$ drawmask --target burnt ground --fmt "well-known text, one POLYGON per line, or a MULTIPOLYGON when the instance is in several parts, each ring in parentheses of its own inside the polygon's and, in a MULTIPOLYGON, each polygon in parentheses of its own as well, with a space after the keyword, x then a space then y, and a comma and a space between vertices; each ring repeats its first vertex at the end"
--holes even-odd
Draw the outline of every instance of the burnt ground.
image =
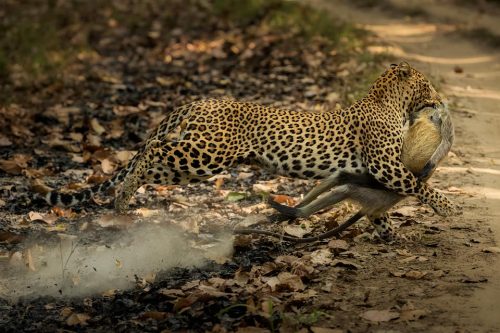
MULTIPOLYGON (((385 243, 371 236, 372 229, 365 220, 349 229, 339 239, 300 246, 256 236, 232 237, 227 234, 237 224, 249 225, 274 214, 264 202, 269 193, 279 194, 282 202, 294 202, 315 183, 276 176, 250 166, 241 166, 198 186, 146 186, 135 195, 129 215, 117 216, 112 211, 112 195, 73 209, 52 209, 31 194, 45 185, 75 189, 104 180, 126 162, 166 111, 176 106, 204 98, 232 98, 301 110, 324 109, 346 105, 366 91, 368 84, 387 64, 384 57, 374 56, 366 51, 374 36, 304 7, 272 1, 266 6, 250 0, 237 11, 230 1, 166 1, 144 5, 107 1, 92 9, 70 1, 48 7, 9 3, 0 13, 2 24, 32 22, 43 17, 46 53, 20 54, 16 61, 2 54, 10 66, 3 65, 0 149, 0 264, 2 268, 0 324, 6 331, 233 331, 246 332, 269 331, 337 332, 394 331, 485 331, 479 326, 462 326, 466 317, 451 313, 447 303, 455 297, 469 297, 481 285, 487 284, 495 249, 491 230, 478 219, 463 217, 444 219, 410 198, 392 212, 399 232, 410 240, 385 243), (47 46, 46 40, 62 40, 66 43, 47 46), (26 60, 37 55, 33 63, 26 60)), ((356 210, 351 204, 346 204, 304 220, 278 223, 261 223, 262 228, 298 235, 317 233, 336 226, 356 210)), ((481 208, 469 201, 475 195, 458 187, 453 174, 438 171, 431 181, 469 211, 479 213, 481 208)), ((466 166, 468 150, 458 146, 444 165, 449 168, 466 166)), ((12 29, 11 35, 20 34, 22 29, 12 29)))

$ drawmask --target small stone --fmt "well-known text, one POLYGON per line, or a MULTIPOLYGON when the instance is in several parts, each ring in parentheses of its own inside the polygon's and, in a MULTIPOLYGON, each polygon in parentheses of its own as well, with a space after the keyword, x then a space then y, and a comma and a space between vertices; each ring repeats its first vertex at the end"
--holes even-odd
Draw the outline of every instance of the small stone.
POLYGON ((500 247, 489 247, 482 249, 482 252, 489 253, 500 253, 500 247))

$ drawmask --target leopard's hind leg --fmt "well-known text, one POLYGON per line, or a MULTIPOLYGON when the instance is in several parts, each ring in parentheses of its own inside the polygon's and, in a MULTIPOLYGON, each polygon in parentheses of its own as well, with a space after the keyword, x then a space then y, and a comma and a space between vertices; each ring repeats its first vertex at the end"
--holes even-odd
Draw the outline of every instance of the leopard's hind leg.
POLYGON ((367 216, 367 217, 374 227, 378 235, 383 239, 389 241, 395 238, 395 233, 391 218, 389 217, 388 213, 383 213, 379 215, 371 215, 367 216))
POLYGON ((127 174, 123 180, 120 191, 117 193, 114 204, 115 208, 118 212, 124 212, 128 207, 130 199, 139 187, 144 184, 144 175, 154 159, 154 157, 161 149, 162 142, 159 140, 150 140, 146 145, 144 149, 138 153, 139 155, 135 160, 135 166, 127 174))
POLYGON ((171 143, 167 143, 154 139, 149 141, 139 157, 137 158, 134 169, 129 172, 123 181, 121 190, 118 194, 115 201, 115 207, 117 211, 122 212, 126 210, 130 199, 138 188, 145 184, 181 184, 194 183, 211 177, 221 172, 236 162, 246 157, 240 154, 228 153, 217 156, 211 156, 202 152, 190 141, 171 143))

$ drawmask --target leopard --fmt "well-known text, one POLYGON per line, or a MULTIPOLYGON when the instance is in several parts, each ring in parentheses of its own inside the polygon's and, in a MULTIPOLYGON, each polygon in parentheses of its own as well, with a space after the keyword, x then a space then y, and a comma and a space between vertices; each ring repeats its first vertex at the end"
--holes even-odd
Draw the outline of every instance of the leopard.
MULTIPOLYGON (((342 172, 352 174, 369 174, 386 188, 404 196, 415 196, 423 203, 431 206, 439 215, 448 216, 460 213, 460 209, 443 194, 418 179, 400 160, 403 141, 403 126, 412 114, 426 107, 436 107, 444 104, 443 100, 429 80, 419 71, 404 61, 399 64, 392 64, 378 77, 365 95, 348 107, 323 111, 297 111, 254 103, 229 100, 208 99, 197 101, 168 110, 165 117, 151 133, 133 158, 109 180, 90 188, 71 193, 48 191, 43 197, 49 205, 71 206, 83 203, 113 187, 119 187, 113 204, 118 213, 126 212, 131 198, 139 187, 145 184, 190 184, 197 183, 219 174, 230 167, 242 163, 255 164, 276 173, 293 178, 323 179, 342 172)), ((378 228, 390 222, 387 213, 370 217, 370 221, 378 228)))

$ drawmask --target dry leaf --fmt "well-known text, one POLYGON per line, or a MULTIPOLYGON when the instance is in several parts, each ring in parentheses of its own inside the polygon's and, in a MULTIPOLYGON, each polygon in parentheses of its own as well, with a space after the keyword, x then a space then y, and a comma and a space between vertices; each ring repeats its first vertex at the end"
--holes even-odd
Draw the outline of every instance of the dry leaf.
POLYGON ((243 207, 241 207, 241 211, 246 214, 257 213, 262 212, 270 208, 269 207, 267 204, 267 203, 262 202, 254 205, 243 207))
POLYGON ((143 105, 145 106, 144 109, 147 109, 147 107, 152 107, 163 108, 167 107, 167 104, 163 102, 159 101, 146 100, 142 101, 141 100, 140 106, 143 105))
POLYGON ((49 303, 44 305, 44 309, 49 310, 51 310, 55 308, 55 304, 53 303, 49 303))
POLYGON ((274 181, 268 181, 266 182, 261 182, 254 184, 253 184, 252 188, 253 192, 258 193, 265 193, 276 192, 278 188, 279 185, 280 184, 274 181))
POLYGON ((125 165, 137 152, 138 151, 119 151, 115 153, 115 157, 117 158, 121 165, 125 165))
POLYGON ((110 122, 110 129, 107 136, 108 138, 117 139, 123 136, 124 132, 125 132, 123 126, 123 120, 122 118, 118 118, 110 122))
POLYGON ((32 211, 28 213, 28 216, 30 221, 41 221, 47 223, 48 225, 52 225, 58 218, 58 216, 54 214, 48 213, 41 213, 32 211))
POLYGON ((118 116, 126 116, 132 114, 141 112, 140 108, 133 106, 126 106, 118 105, 113 107, 113 112, 118 116))
POLYGON ((311 263, 315 266, 318 265, 327 265, 332 263, 333 262, 332 257, 332 255, 329 249, 320 249, 315 251, 310 254, 311 259, 311 263))
MULTIPOLYGON (((255 270, 257 270, 259 271, 261 275, 269 275, 269 273, 271 273, 277 270, 278 270, 278 265, 277 265, 273 262, 266 262, 261 266, 255 266, 255 270)), ((252 271, 254 270, 253 268, 252 271)))
POLYGON ((115 171, 117 167, 117 164, 113 161, 112 160, 107 158, 101 161, 101 165, 102 171, 106 174, 113 174, 115 171))
POLYGON ((99 123, 98 119, 94 118, 90 120, 90 126, 98 135, 102 135, 107 130, 99 123))
POLYGON ((19 138, 26 139, 32 137, 34 135, 28 128, 21 125, 11 124, 10 127, 11 130, 13 135, 19 138))
POLYGON ((346 260, 340 260, 336 259, 331 262, 331 264, 332 266, 337 267, 343 267, 349 269, 354 269, 352 270, 361 269, 362 267, 362 266, 350 261, 346 260))
POLYGON ((200 280, 195 280, 188 282, 184 284, 181 288, 184 291, 190 290, 195 288, 199 286, 200 284, 200 280))
POLYGON ((64 149, 67 151, 75 153, 81 152, 81 147, 73 141, 63 139, 60 133, 54 133, 48 138, 41 141, 51 147, 59 147, 64 149))
POLYGON ((171 86, 175 84, 175 80, 173 78, 165 77, 158 77, 160 76, 156 77, 156 82, 160 84, 162 86, 171 86))
POLYGON ((216 190, 220 189, 223 186, 224 182, 224 178, 220 177, 222 178, 217 178, 214 183, 214 186, 216 190))
POLYGON ((405 273, 404 276, 405 277, 409 279, 420 279, 427 275, 427 272, 418 271, 414 270, 412 270, 405 273))
POLYGON ((193 304, 198 301, 200 295, 198 294, 192 293, 194 294, 191 294, 186 297, 178 298, 174 304, 174 311, 178 312, 179 311, 185 308, 189 307, 193 304))
POLYGON ((0 134, 0 146, 2 146, 3 147, 12 145, 12 141, 4 135, 2 134, 0 134))
POLYGON ((70 115, 73 114, 79 114, 80 112, 80 108, 76 107, 63 107, 62 105, 58 104, 49 109, 44 112, 44 114, 55 117, 58 121, 66 125, 70 124, 69 123, 70 115))
POLYGON ((171 289, 161 288, 156 292, 167 297, 178 298, 176 297, 181 297, 185 295, 183 291, 179 289, 171 289))
POLYGON ((285 204, 288 206, 293 206, 296 204, 296 200, 293 198, 289 196, 285 195, 276 195, 271 199, 276 202, 281 204, 285 204))
POLYGON ((82 313, 73 313, 67 318, 66 323, 67 325, 71 326, 82 325, 82 326, 86 325, 88 320, 91 318, 88 314, 82 313))
POLYGON ((63 307, 65 308, 61 309, 60 314, 61 317, 66 318, 72 314, 73 313, 73 309, 70 307, 63 307))
POLYGON ((28 163, 31 159, 31 157, 27 155, 21 154, 15 154, 11 159, 7 160, 0 160, 0 169, 1 169, 7 173, 13 175, 18 175, 22 174, 22 171, 28 167, 28 163))
POLYGON ((310 289, 302 293, 294 292, 292 296, 292 300, 297 301, 307 301, 311 299, 312 298, 317 296, 318 292, 312 289, 310 289))
MULTIPOLYGON (((90 184, 100 184, 109 179, 109 176, 107 176, 99 172, 99 173, 92 174, 92 175, 87 178, 87 183, 90 184)), ((72 189, 78 189, 82 187, 80 186, 75 188, 69 188, 72 189)))
MULTIPOLYGON (((88 134, 87 137, 88 146, 89 146, 93 148, 94 149, 98 148, 102 146, 101 142, 101 138, 99 136, 91 134, 88 134)), ((86 147, 88 148, 90 147, 86 147)))
POLYGON ((254 176, 254 173, 250 172, 240 172, 237 177, 237 180, 243 180, 248 179, 254 176))
POLYGON ((227 283, 231 283, 231 280, 227 280, 222 278, 217 277, 213 277, 213 278, 208 279, 208 283, 209 282, 211 286, 218 288, 224 287, 227 283))
POLYGON ((306 278, 311 279, 315 273, 316 272, 315 268, 311 265, 304 264, 304 260, 301 260, 294 263, 292 269, 292 273, 297 275, 302 278, 306 278))
POLYGON ((333 239, 329 241, 328 246, 328 247, 332 249, 336 252, 340 253, 341 252, 346 251, 349 249, 349 245, 345 240, 337 239, 333 239))
POLYGON ((82 133, 72 132, 70 134, 69 132, 69 137, 74 141, 78 142, 82 142, 83 140, 83 135, 82 133))
POLYGON ((266 284, 270 286, 272 291, 276 291, 277 287, 280 283, 280 281, 278 277, 270 277, 266 282, 266 284))
POLYGON ((291 255, 281 255, 277 257, 276 257, 274 261, 278 264, 283 264, 287 266, 290 266, 296 262, 299 258, 295 256, 291 255))
POLYGON ((202 291, 203 294, 212 297, 222 297, 227 296, 232 294, 220 291, 214 287, 213 286, 205 285, 204 286, 203 284, 199 286, 199 290, 202 291))
POLYGON ((288 225, 283 228, 283 230, 284 232, 289 235, 300 238, 307 234, 311 231, 311 229, 307 229, 297 225, 288 225))
POLYGON ((306 289, 300 277, 297 275, 287 272, 281 272, 275 277, 271 277, 266 283, 270 286, 272 291, 281 290, 300 291, 306 289))
POLYGON ((385 322, 399 318, 400 315, 396 312, 388 310, 369 310, 361 314, 361 317, 366 320, 376 322, 385 322))
POLYGON ((237 270, 234 277, 234 281, 240 286, 245 286, 248 282, 250 278, 250 277, 249 273, 241 270, 237 270))

